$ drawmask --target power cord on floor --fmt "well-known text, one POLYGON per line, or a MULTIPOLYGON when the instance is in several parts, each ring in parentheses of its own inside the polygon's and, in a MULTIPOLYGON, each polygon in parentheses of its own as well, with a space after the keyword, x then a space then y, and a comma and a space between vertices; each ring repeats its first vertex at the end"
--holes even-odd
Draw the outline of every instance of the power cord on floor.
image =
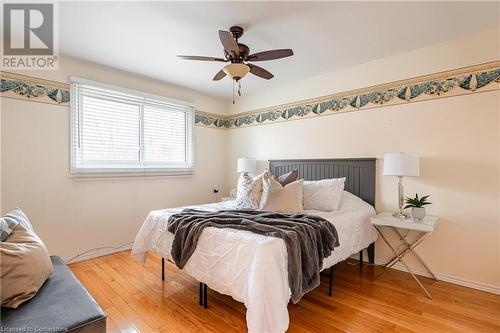
POLYGON ((71 263, 77 259, 89 253, 104 250, 119 250, 123 248, 125 249, 127 247, 133 244, 133 242, 129 242, 118 246, 111 246, 101 247, 90 249, 80 253, 69 259, 64 261, 67 265, 71 263))

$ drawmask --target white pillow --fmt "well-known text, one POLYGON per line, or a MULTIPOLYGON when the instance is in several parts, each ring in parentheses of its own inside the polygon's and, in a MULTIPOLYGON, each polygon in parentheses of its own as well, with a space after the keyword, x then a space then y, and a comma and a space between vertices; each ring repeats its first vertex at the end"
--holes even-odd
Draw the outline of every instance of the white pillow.
POLYGON ((333 211, 338 209, 342 200, 342 194, 346 178, 327 179, 316 181, 304 181, 303 198, 303 206, 305 210, 310 210, 333 211))
POLYGON ((265 174, 267 175, 268 171, 267 170, 262 173, 252 178, 248 174, 244 173, 239 177, 237 188, 237 194, 235 202, 235 209, 258 209, 262 194, 263 186, 262 179, 265 174))
POLYGON ((303 211, 303 207, 302 203, 303 199, 303 180, 301 179, 288 184, 283 187, 280 183, 268 176, 263 176, 263 192, 259 206, 259 209, 268 211, 272 211, 284 213, 299 213, 303 211))
POLYGON ((358 211, 362 208, 367 206, 371 207, 371 205, 370 205, 357 196, 349 192, 344 190, 342 194, 342 201, 339 210, 346 211, 351 211, 358 210, 358 211))

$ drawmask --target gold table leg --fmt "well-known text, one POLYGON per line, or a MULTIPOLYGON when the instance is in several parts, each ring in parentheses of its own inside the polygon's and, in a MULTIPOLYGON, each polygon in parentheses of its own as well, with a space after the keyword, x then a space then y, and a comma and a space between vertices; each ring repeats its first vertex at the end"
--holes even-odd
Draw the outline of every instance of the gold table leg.
POLYGON ((374 226, 376 230, 389 248, 390 248, 396 257, 397 261, 401 262, 414 279, 419 285, 423 290, 429 299, 433 299, 431 295, 420 281, 415 275, 404 261, 400 254, 397 253, 397 252, 379 229, 379 227, 375 226, 374 226))

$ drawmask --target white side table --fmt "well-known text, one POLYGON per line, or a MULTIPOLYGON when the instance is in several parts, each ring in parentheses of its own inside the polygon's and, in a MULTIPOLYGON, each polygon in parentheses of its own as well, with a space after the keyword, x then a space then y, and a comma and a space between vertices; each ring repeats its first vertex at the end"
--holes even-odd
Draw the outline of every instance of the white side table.
POLYGON ((398 261, 402 263, 407 270, 416 281, 430 299, 432 299, 431 295, 412 271, 403 259, 408 253, 412 252, 435 280, 438 280, 434 274, 423 260, 414 250, 421 243, 434 231, 439 219, 438 217, 432 216, 427 216, 421 221, 410 219, 403 220, 393 217, 392 212, 383 212, 371 218, 371 222, 384 241, 396 256, 383 267, 385 268, 393 266, 398 261), (382 232, 382 227, 386 227, 395 231, 405 249, 399 253, 396 249, 401 246, 393 247, 389 241, 382 232), (412 243, 408 242, 407 237, 410 231, 418 232, 421 235, 412 243), (403 236, 399 229, 404 229, 409 232, 403 236))

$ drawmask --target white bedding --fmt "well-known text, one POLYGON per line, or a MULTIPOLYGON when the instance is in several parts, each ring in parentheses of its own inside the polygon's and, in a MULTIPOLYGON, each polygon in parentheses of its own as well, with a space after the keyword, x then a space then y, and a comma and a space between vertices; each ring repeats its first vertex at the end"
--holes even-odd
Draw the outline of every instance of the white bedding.
MULTIPOLYGON (((290 291, 287 274, 287 256, 285 244, 282 239, 259 235, 246 231, 214 228, 210 227, 205 229, 201 235, 196 249, 183 270, 197 280, 206 284, 212 289, 220 293, 230 295, 236 300, 244 303, 247 309, 246 316, 248 331, 254 333, 281 333, 287 330, 289 322, 287 307, 290 297, 290 291)), ((322 216, 333 223, 337 230, 340 244, 324 262, 323 269, 328 268, 365 248, 377 239, 377 234, 369 220, 375 213, 373 207, 349 193, 346 195, 338 211, 326 212, 313 210, 306 213, 322 216)), ((167 222, 169 216, 187 207, 151 211, 137 235, 132 250, 132 255, 139 263, 144 263, 148 251, 153 251, 165 258, 172 259, 170 253, 174 235, 167 231, 167 222)), ((215 211, 234 208, 234 201, 188 207, 209 211, 215 211)))

